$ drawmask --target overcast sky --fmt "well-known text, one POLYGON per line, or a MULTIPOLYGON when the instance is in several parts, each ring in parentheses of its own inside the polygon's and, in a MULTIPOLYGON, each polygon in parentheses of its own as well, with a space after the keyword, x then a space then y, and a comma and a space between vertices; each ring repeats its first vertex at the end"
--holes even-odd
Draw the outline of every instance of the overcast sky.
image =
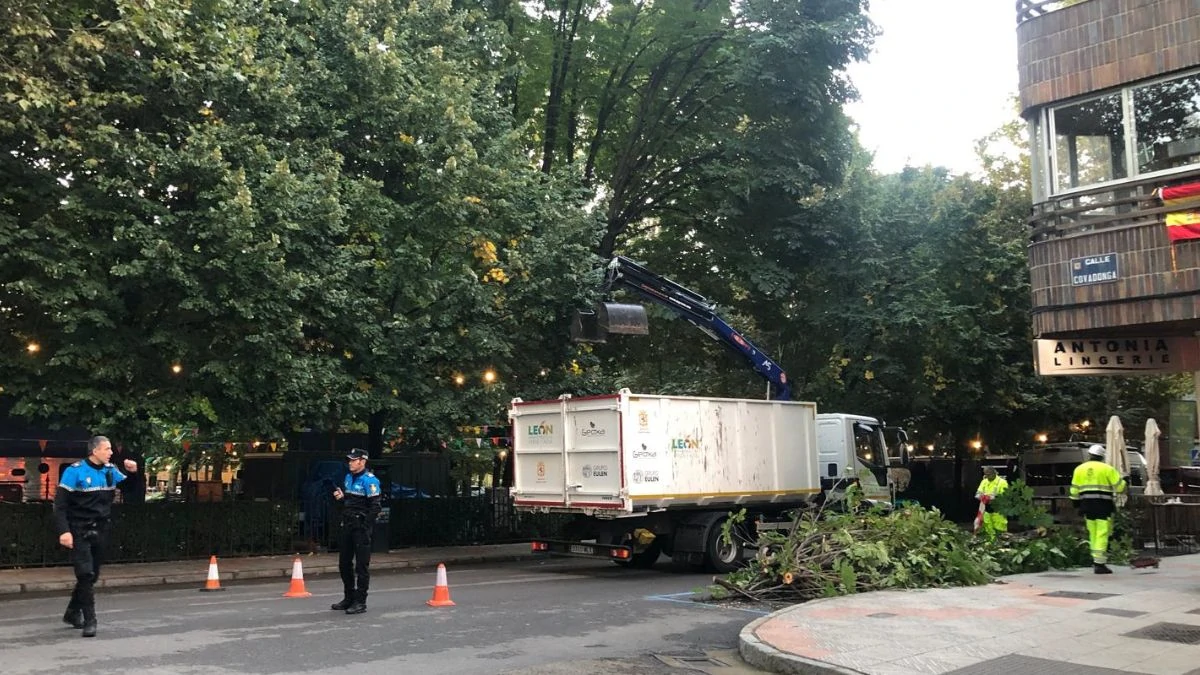
POLYGON ((941 165, 957 172, 978 171, 973 143, 1018 115, 1012 100, 1017 91, 1015 3, 1010 0, 870 0, 870 15, 882 32, 868 63, 851 66, 849 73, 863 100, 848 106, 847 112, 860 126, 860 138, 867 149, 875 153, 875 169, 885 173, 896 172, 906 166, 941 165))

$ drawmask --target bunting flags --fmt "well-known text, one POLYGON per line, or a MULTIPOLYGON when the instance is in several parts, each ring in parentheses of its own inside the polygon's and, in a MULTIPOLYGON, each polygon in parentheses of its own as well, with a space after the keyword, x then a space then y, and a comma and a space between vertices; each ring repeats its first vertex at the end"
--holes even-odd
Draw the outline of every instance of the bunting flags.
POLYGON ((1171 243, 1196 239, 1200 239, 1200 182, 1158 188, 1154 194, 1167 207, 1180 207, 1178 211, 1167 212, 1165 221, 1168 238, 1171 243))

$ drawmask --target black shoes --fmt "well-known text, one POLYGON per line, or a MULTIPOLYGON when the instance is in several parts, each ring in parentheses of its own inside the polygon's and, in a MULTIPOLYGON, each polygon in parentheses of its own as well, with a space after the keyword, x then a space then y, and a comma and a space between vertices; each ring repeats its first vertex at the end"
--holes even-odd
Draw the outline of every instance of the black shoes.
POLYGON ((1113 574, 1112 570, 1105 564, 1094 564, 1094 574, 1113 574))
POLYGON ((96 620, 92 620, 82 625, 82 636, 86 638, 96 637, 97 625, 96 620))
POLYGON ((348 610, 354 603, 353 600, 348 597, 337 603, 331 604, 331 610, 338 611, 348 610))
POLYGON ((82 609, 78 608, 68 608, 63 617, 63 621, 68 624, 77 629, 83 628, 85 624, 82 609))
POLYGON ((366 612, 367 608, 364 602, 356 601, 346 607, 345 612, 347 614, 360 614, 366 612))

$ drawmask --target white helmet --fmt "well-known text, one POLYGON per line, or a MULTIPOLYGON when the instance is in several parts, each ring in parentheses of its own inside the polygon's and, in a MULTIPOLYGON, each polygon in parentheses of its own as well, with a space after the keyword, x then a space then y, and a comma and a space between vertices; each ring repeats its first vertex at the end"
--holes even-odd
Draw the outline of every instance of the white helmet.
POLYGON ((1104 446, 1099 444, 1092 444, 1087 450, 1088 454, 1092 456, 1099 457, 1103 458, 1106 453, 1104 446))

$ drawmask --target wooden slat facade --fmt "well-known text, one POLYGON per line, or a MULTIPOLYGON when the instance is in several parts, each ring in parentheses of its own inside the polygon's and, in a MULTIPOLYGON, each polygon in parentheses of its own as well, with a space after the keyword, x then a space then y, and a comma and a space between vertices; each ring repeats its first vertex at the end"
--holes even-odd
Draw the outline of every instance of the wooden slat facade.
MULTIPOLYGON (((1154 195, 1155 188, 1200 181, 1200 166, 1178 173, 1057 195, 1033 206, 1030 224, 1029 262, 1033 308, 1033 330, 1038 337, 1147 335, 1152 336, 1191 336, 1200 332, 1200 239, 1169 244, 1164 220, 1167 208, 1154 195), (1071 259, 1116 253, 1119 276, 1115 281, 1085 285, 1072 285, 1071 259)), ((1086 0, 1073 5, 1035 0, 1017 0, 1021 108, 1027 118, 1048 105, 1200 65, 1200 0, 1086 0)))

